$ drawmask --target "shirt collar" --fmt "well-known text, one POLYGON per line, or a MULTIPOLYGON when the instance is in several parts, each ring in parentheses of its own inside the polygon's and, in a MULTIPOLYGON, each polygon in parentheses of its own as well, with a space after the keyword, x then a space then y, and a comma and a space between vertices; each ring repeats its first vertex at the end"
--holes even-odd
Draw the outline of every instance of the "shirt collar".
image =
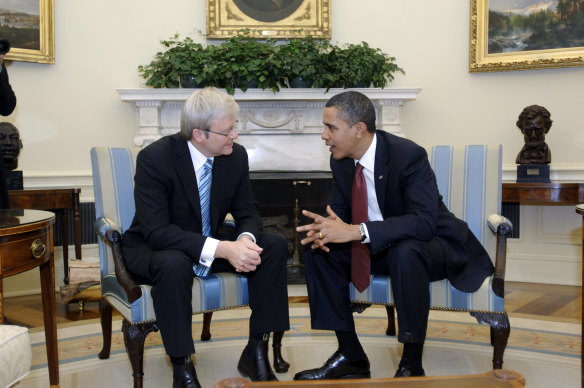
POLYGON ((355 163, 359 163, 366 169, 372 172, 374 172, 375 160, 376 142, 377 144, 376 138, 376 134, 374 133, 373 139, 369 147, 365 153, 361 158, 360 160, 355 160, 355 163))
MULTIPOLYGON (((190 154, 195 171, 198 171, 205 163, 208 158, 203 155, 200 151, 195 148, 193 144, 189 141, 187 141, 187 143, 190 154)), ((215 158, 211 157, 212 161, 215 158)))

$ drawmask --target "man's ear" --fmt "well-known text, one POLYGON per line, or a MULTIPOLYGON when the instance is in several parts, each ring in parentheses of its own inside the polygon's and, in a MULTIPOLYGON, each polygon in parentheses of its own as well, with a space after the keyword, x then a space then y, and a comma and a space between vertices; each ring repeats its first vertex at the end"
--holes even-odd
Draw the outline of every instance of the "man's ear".
POLYGON ((355 125, 357 130, 356 132, 356 136, 359 137, 363 137, 367 132, 367 127, 364 122, 357 122, 355 125))
POLYGON ((203 139, 204 134, 203 131, 197 128, 194 128, 192 131, 191 135, 191 139, 196 142, 200 144, 203 139))

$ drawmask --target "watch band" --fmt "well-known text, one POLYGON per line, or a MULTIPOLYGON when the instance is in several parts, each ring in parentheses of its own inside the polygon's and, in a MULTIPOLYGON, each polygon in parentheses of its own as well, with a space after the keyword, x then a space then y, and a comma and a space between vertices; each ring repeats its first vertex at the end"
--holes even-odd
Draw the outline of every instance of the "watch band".
POLYGON ((365 226, 364 222, 359 225, 359 231, 361 235, 361 242, 365 241, 367 237, 365 226))

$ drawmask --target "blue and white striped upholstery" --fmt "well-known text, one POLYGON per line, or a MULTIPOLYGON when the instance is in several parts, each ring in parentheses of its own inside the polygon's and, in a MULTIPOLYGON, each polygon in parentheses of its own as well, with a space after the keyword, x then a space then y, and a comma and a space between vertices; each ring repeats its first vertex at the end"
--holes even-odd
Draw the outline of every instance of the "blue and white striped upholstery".
MULTIPOLYGON (((134 177, 136 156, 140 149, 94 147, 91 151, 96 214, 96 219, 105 218, 115 221, 122 231, 130 227, 135 211, 134 196, 134 177)), ((226 273, 212 275, 206 279, 195 278, 192 291, 192 307, 194 313, 201 313, 238 307, 248 305, 248 295, 247 278, 238 274, 226 273)), ((151 286, 141 284, 142 296, 133 303, 129 303, 126 293, 119 283, 115 276, 112 252, 103 239, 99 238, 98 244, 99 248, 101 273, 101 291, 104 298, 131 323, 149 322, 156 320, 150 293, 151 286)))
MULTIPOLYGON (((493 261, 495 257, 496 235, 488 227, 487 218, 493 214, 500 214, 501 199, 502 149, 500 145, 450 145, 427 147, 430 162, 436 174, 439 191, 446 206, 458 217, 466 221, 471 230, 487 250, 493 261)), ((488 277, 484 282, 480 289, 473 293, 462 292, 453 287, 448 280, 432 282, 430 286, 431 302, 431 309, 450 310, 496 312, 504 312, 504 299, 494 294, 491 287, 492 277, 488 277)), ((351 283, 350 292, 351 300, 355 302, 388 305, 394 304, 391 288, 391 281, 389 277, 372 275, 371 284, 363 293, 359 293, 351 283)))

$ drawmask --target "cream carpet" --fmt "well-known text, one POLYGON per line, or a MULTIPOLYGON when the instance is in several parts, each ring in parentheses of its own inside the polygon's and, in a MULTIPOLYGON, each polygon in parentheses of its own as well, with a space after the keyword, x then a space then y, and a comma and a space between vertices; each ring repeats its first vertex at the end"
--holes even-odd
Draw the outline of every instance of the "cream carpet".
MULTIPOLYGON (((524 375, 528 388, 578 387, 580 383, 580 368, 581 324, 529 320, 522 318, 511 318, 512 331, 504 359, 504 368, 516 371, 524 375)), ((59 328, 60 388, 132 387, 131 369, 123 344, 120 320, 114 320, 111 358, 107 360, 99 360, 97 356, 102 344, 100 323, 96 320, 86 324, 59 328)), ((492 349, 489 343, 489 327, 479 324, 467 313, 457 313, 432 311, 424 355, 424 366, 427 375, 481 374, 491 369, 492 349)), ((249 308, 217 312, 211 325, 212 339, 208 342, 195 341, 197 353, 195 359, 198 375, 203 387, 210 388, 219 380, 231 377, 240 377, 236 365, 247 338, 249 308)), ((297 371, 320 366, 336 349, 336 339, 331 333, 311 330, 308 307, 304 304, 294 304, 290 306, 291 318, 291 330, 286 333, 283 342, 283 356, 291 365, 289 373, 278 374, 279 380, 291 380, 297 371)), ((386 321, 385 308, 374 306, 355 316, 359 335, 371 362, 372 377, 393 377, 403 349, 395 338, 385 336, 386 321)), ((144 388, 172 387, 171 367, 165 356, 158 333, 154 333, 147 337, 144 366, 144 388)), ((30 374, 18 384, 15 388, 43 388, 49 386, 43 331, 30 333, 33 350, 33 366, 30 374)), ((202 316, 193 316, 193 331, 197 339, 200 332, 202 316)))

